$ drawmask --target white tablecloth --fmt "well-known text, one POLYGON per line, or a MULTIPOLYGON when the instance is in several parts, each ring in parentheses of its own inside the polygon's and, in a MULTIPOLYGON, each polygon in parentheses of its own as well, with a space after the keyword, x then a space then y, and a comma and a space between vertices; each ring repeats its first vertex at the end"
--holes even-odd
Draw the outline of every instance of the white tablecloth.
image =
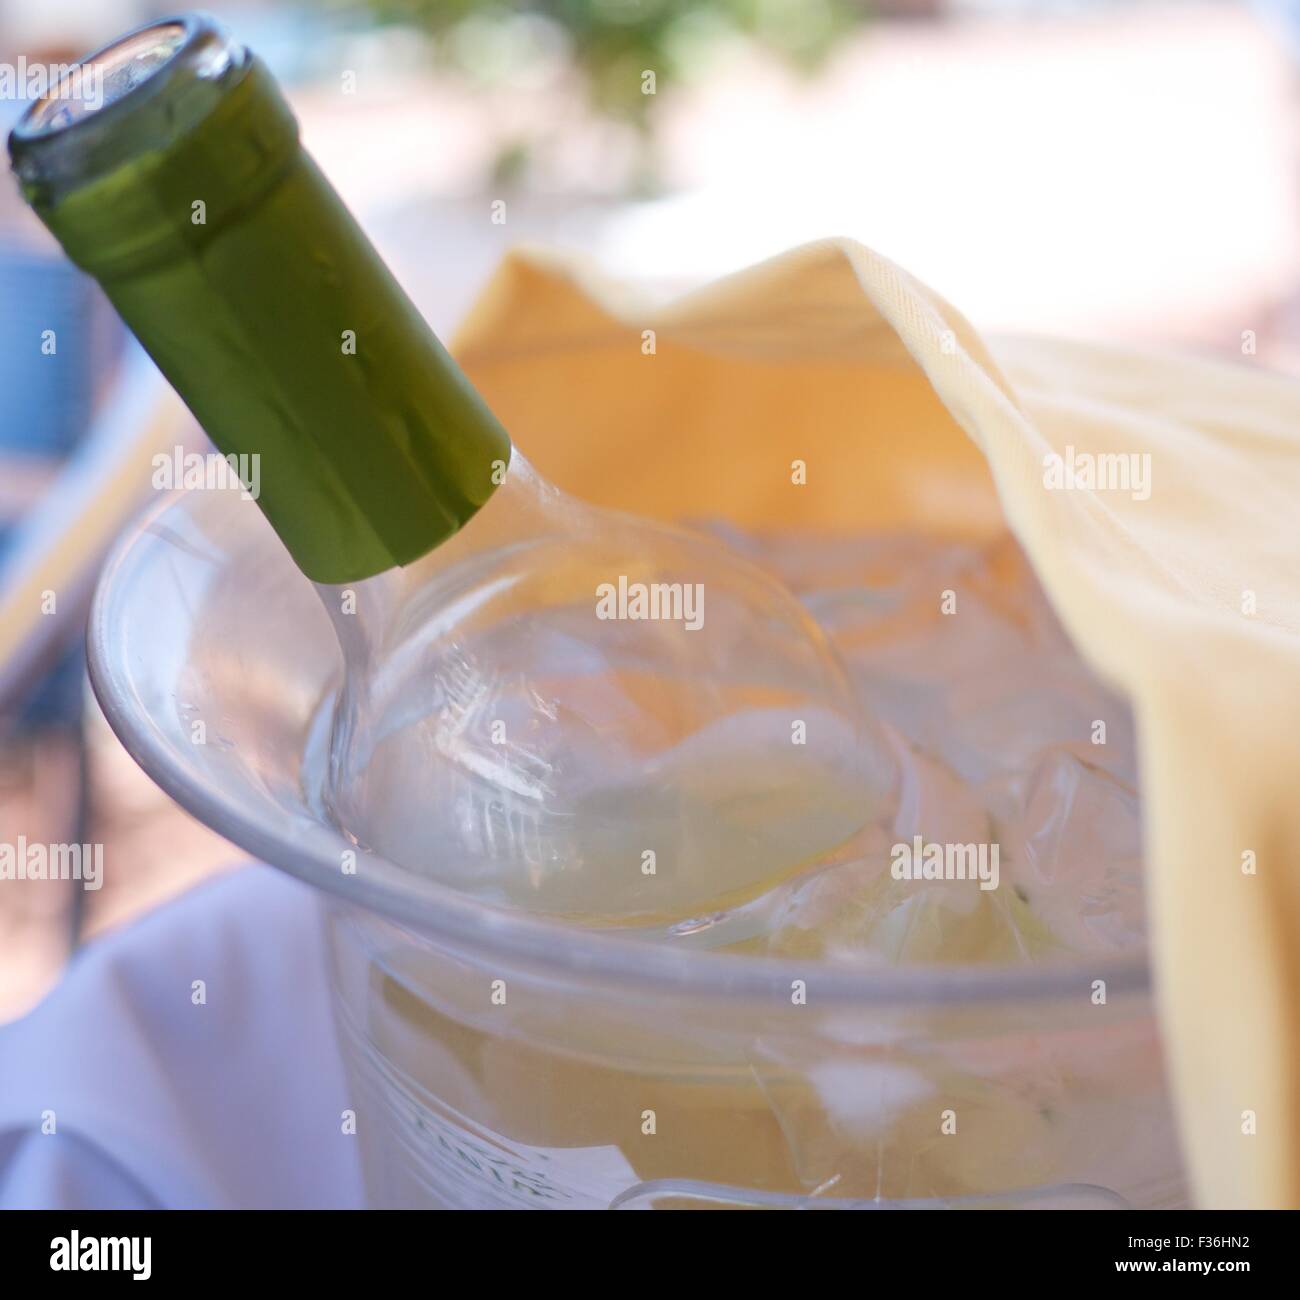
POLYGON ((328 1003, 319 904, 309 888, 267 867, 252 866, 217 878, 85 948, 47 999, 24 1019, 0 1029, 0 1208, 194 1208, 359 1207, 362 1197, 355 1136, 345 1135, 342 1112, 350 1107, 328 1003), (206 1001, 196 1000, 196 981, 201 981, 206 1001))

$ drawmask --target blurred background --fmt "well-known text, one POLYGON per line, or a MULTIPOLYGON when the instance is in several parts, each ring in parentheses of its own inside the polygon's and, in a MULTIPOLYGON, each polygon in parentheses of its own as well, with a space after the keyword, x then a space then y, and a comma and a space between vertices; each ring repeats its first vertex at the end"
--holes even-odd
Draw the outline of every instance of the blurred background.
MULTIPOLYGON (((1197 350, 1300 374, 1300 0, 367 0, 320 0, 319 4, 214 0, 203 7, 226 20, 280 76, 301 115, 305 139, 439 332, 447 337, 508 245, 538 242, 580 251, 616 275, 646 278, 671 291, 827 234, 847 234, 894 258, 945 295, 984 331, 1037 331, 1197 350)), ((87 600, 106 544, 154 499, 149 454, 203 441, 171 416, 158 376, 129 343, 93 287, 65 263, 6 181, 0 181, 0 843, 103 843, 104 888, 88 893, 74 883, 0 880, 0 1021, 22 1014, 48 989, 77 945, 241 857, 156 792, 115 742, 86 689, 81 644, 87 600)), ((66 62, 172 7, 131 0, 0 0, 0 65, 66 62)), ((16 95, 0 96, 0 125, 6 132, 24 106, 16 95)))

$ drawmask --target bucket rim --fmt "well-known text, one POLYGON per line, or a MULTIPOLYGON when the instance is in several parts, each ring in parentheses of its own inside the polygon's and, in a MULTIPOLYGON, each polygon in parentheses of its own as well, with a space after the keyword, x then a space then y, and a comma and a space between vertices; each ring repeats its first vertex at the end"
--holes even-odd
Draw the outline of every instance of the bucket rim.
POLYGON ((523 963, 547 977, 588 986, 619 986, 646 995, 761 1005, 791 1005, 792 981, 803 981, 810 1007, 888 1009, 992 1007, 1091 998, 1097 981, 1103 981, 1108 996, 1146 994, 1151 986, 1146 950, 1021 965, 915 965, 882 967, 680 948, 610 931, 596 931, 482 902, 370 853, 358 856, 356 874, 340 872, 338 856, 300 843, 289 830, 256 821, 221 792, 191 778, 173 762, 160 733, 132 695, 114 654, 116 609, 148 547, 166 543, 175 530, 163 522, 170 514, 186 517, 199 490, 170 493, 138 518, 110 551, 97 582, 87 625, 87 660, 91 686, 108 723, 131 757, 161 790, 204 825, 263 863, 284 871, 335 898, 377 914, 420 937, 474 958, 523 963))

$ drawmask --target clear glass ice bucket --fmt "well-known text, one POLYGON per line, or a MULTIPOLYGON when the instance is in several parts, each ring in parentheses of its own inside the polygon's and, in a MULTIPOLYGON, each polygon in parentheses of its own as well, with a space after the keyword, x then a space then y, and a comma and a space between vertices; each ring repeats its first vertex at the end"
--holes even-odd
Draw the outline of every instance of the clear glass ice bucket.
POLYGON ((1091 959, 1064 965, 860 969, 692 950, 574 929, 484 905, 373 857, 362 856, 318 814, 303 754, 318 752, 323 702, 340 665, 327 615, 253 503, 235 492, 197 490, 165 502, 120 545, 102 577, 88 635, 93 683, 111 724, 135 759, 180 805, 251 854, 316 886, 326 895, 333 1004, 355 1104, 368 1199, 376 1207, 636 1208, 737 1206, 830 1208, 1167 1207, 1184 1203, 1182 1176, 1144 959, 1091 959))

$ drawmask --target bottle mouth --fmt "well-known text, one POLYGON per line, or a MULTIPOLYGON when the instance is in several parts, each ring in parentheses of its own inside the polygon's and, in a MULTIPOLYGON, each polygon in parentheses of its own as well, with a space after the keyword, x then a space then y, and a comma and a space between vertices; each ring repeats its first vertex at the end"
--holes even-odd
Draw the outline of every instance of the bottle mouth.
POLYGON ((16 128, 15 134, 21 138, 32 139, 72 127, 85 118, 123 99, 170 62, 185 40, 187 32, 183 22, 167 22, 136 32, 66 70, 60 81, 30 107, 16 128))
POLYGON ((196 12, 156 21, 123 36, 67 68, 44 96, 30 104, 7 141, 13 168, 23 184, 48 200, 110 171, 142 150, 144 140, 157 144, 160 130, 171 139, 199 122, 218 102, 231 73, 241 73, 249 61, 248 52, 211 17, 196 12))

